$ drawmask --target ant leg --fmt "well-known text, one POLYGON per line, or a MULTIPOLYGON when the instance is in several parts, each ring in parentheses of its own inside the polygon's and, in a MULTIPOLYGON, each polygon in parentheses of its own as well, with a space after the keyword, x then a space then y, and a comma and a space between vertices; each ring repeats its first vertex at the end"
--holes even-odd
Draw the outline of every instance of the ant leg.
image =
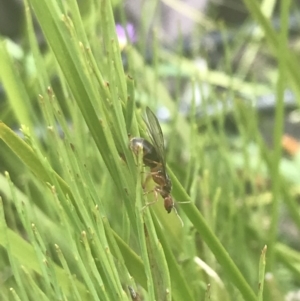
POLYGON ((148 207, 154 204, 159 200, 157 198, 156 200, 148 203, 145 203, 147 204, 143 206, 141 210, 142 211, 143 211, 148 207))
POLYGON ((155 187, 154 189, 144 192, 144 195, 146 195, 153 192, 155 193, 156 199, 158 199, 158 193, 162 192, 161 191, 160 187, 155 187))
POLYGON ((148 173, 144 182, 142 185, 142 188, 145 189, 146 185, 149 181, 151 179, 152 175, 151 173, 148 173))
POLYGON ((155 196, 155 200, 151 202, 147 203, 142 207, 141 211, 143 211, 148 207, 154 204, 158 201, 158 193, 156 189, 154 189, 145 193, 146 194, 153 192, 154 192, 155 196))

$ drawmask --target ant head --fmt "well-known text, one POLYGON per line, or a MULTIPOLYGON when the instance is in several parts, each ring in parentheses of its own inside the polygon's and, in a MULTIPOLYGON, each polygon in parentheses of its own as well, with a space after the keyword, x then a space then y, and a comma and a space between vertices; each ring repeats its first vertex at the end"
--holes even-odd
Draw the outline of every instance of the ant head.
POLYGON ((172 198, 171 195, 169 195, 165 197, 164 200, 164 206, 167 212, 170 213, 174 207, 174 203, 172 198))

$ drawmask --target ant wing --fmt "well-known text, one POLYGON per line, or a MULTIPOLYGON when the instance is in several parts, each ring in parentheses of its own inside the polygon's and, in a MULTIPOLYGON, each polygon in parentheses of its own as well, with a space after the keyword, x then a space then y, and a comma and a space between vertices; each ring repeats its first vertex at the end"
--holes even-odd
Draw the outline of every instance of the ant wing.
POLYGON ((146 112, 147 120, 145 120, 146 126, 147 124, 148 133, 150 137, 152 143, 157 153, 162 164, 164 169, 165 169, 165 165, 164 144, 164 139, 162 131, 159 123, 157 118, 153 112, 151 111, 149 107, 146 107, 146 112))

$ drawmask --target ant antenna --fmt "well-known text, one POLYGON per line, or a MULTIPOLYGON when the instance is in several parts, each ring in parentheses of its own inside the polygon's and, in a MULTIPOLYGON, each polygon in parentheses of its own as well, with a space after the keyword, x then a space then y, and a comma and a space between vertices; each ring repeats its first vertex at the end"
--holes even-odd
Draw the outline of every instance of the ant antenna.
POLYGON ((173 209, 180 222, 182 227, 184 227, 184 223, 180 216, 179 215, 176 208, 175 207, 174 205, 173 208, 173 209))

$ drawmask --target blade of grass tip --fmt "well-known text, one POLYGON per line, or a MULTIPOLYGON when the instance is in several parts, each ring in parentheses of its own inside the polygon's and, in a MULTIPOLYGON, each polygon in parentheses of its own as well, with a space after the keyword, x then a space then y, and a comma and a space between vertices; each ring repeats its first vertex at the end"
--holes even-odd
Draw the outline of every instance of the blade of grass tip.
MULTIPOLYGON (((195 205, 191 203, 189 204, 185 204, 182 209, 201 236, 204 241, 215 256, 215 257, 222 267, 224 271, 229 277, 229 278, 246 300, 252 301, 257 300, 254 292, 249 285, 225 249, 219 240, 214 234, 204 219, 202 215, 195 206, 195 205)), ((168 169, 170 178, 171 178, 173 185, 173 193, 177 198, 183 202, 190 202, 190 198, 185 191, 178 180, 170 169, 168 169)))
MULTIPOLYGON (((103 225, 100 226, 103 227, 103 232, 101 236, 96 236, 94 230, 90 229, 90 235, 94 237, 93 243, 90 248, 93 248, 93 254, 99 254, 99 260, 101 263, 104 276, 102 277, 105 281, 105 286, 108 291, 110 295, 110 299, 114 297, 111 294, 113 292, 117 293, 120 296, 122 296, 124 292, 121 285, 120 273, 117 266, 115 261, 116 257, 114 257, 111 250, 112 248, 108 243, 107 239, 103 225)), ((94 260, 92 256, 90 256, 91 262, 93 265, 94 260)), ((95 274, 99 271, 95 268, 95 274)), ((100 221, 102 222, 102 218, 100 221)))
MULTIPOLYGON (((110 247, 110 250, 114 258, 117 263, 119 276, 122 283, 126 283, 127 285, 132 284, 133 284, 133 280, 126 266, 125 261, 122 255, 120 248, 119 248, 115 239, 107 218, 102 218, 103 224, 105 229, 105 233, 110 247)), ((100 218, 99 214, 97 218, 100 218)))
POLYGON ((36 256, 41 268, 44 283, 46 284, 46 291, 47 295, 51 295, 51 291, 54 290, 55 294, 59 296, 61 299, 61 291, 59 287, 57 276, 55 272, 54 265, 50 257, 47 257, 47 250, 43 241, 43 239, 39 233, 39 232, 35 224, 31 224, 31 231, 33 235, 30 236, 34 238, 31 241, 31 242, 35 250, 35 252, 36 256))
POLYGON ((77 1, 71 0, 66 3, 63 3, 64 7, 64 13, 67 15, 68 10, 72 15, 73 25, 75 29, 76 34, 79 40, 85 45, 89 45, 88 39, 85 31, 80 12, 77 1))
POLYGON ((37 299, 41 301, 47 301, 52 300, 57 298, 61 298, 61 293, 60 295, 56 294, 54 294, 53 290, 48 293, 48 290, 46 294, 43 292, 39 284, 33 279, 35 275, 34 274, 29 272, 24 266, 21 266, 22 272, 23 272, 26 279, 27 287, 28 292, 29 290, 29 295, 31 299, 37 299))
POLYGON ((75 282, 75 279, 73 275, 70 270, 66 260, 60 248, 56 243, 55 245, 55 249, 59 260, 61 264, 64 271, 67 275, 71 285, 73 295, 75 298, 75 300, 81 300, 81 297, 79 293, 78 288, 75 282))
MULTIPOLYGON (((114 281, 109 281, 113 279, 108 280, 109 282, 106 287, 104 283, 105 279, 102 279, 102 278, 95 263, 95 259, 92 254, 91 249, 89 245, 87 237, 87 233, 84 231, 82 231, 81 236, 81 240, 84 246, 85 252, 83 255, 87 261, 87 266, 88 264, 87 270, 92 277, 90 279, 91 285, 95 286, 96 281, 97 285, 96 286, 98 292, 100 287, 100 291, 99 296, 100 294, 104 301, 109 301, 112 296, 108 296, 113 292, 117 294, 118 295, 120 295, 120 292, 118 292, 118 288, 113 287, 114 285, 114 281), (95 278, 95 282, 94 282, 93 281, 95 278)), ((103 270, 104 274, 110 271, 109 267, 104 265, 103 270)), ((98 247, 97 249, 99 256, 99 260, 102 261, 101 259, 102 257, 105 262, 105 255, 103 258, 103 254, 99 254, 99 250, 101 252, 98 247)))
POLYGON ((205 293, 205 297, 204 301, 208 301, 211 300, 211 291, 210 293, 211 285, 209 284, 207 284, 207 288, 205 293))
POLYGON ((96 287, 93 282, 92 282, 89 268, 87 267, 85 262, 82 260, 80 252, 77 248, 75 251, 74 249, 74 255, 77 259, 77 265, 79 269, 80 273, 81 276, 86 286, 89 291, 90 295, 90 299, 98 300, 99 297, 97 291, 96 287))
POLYGON ((265 274, 266 258, 267 247, 266 244, 262 250, 259 263, 259 284, 258 289, 259 287, 258 294, 258 301, 263 301, 263 297, 264 285, 265 274))
POLYGON ((22 300, 13 288, 10 288, 10 291, 13 296, 14 300, 17 301, 22 301, 23 299, 22 300))

